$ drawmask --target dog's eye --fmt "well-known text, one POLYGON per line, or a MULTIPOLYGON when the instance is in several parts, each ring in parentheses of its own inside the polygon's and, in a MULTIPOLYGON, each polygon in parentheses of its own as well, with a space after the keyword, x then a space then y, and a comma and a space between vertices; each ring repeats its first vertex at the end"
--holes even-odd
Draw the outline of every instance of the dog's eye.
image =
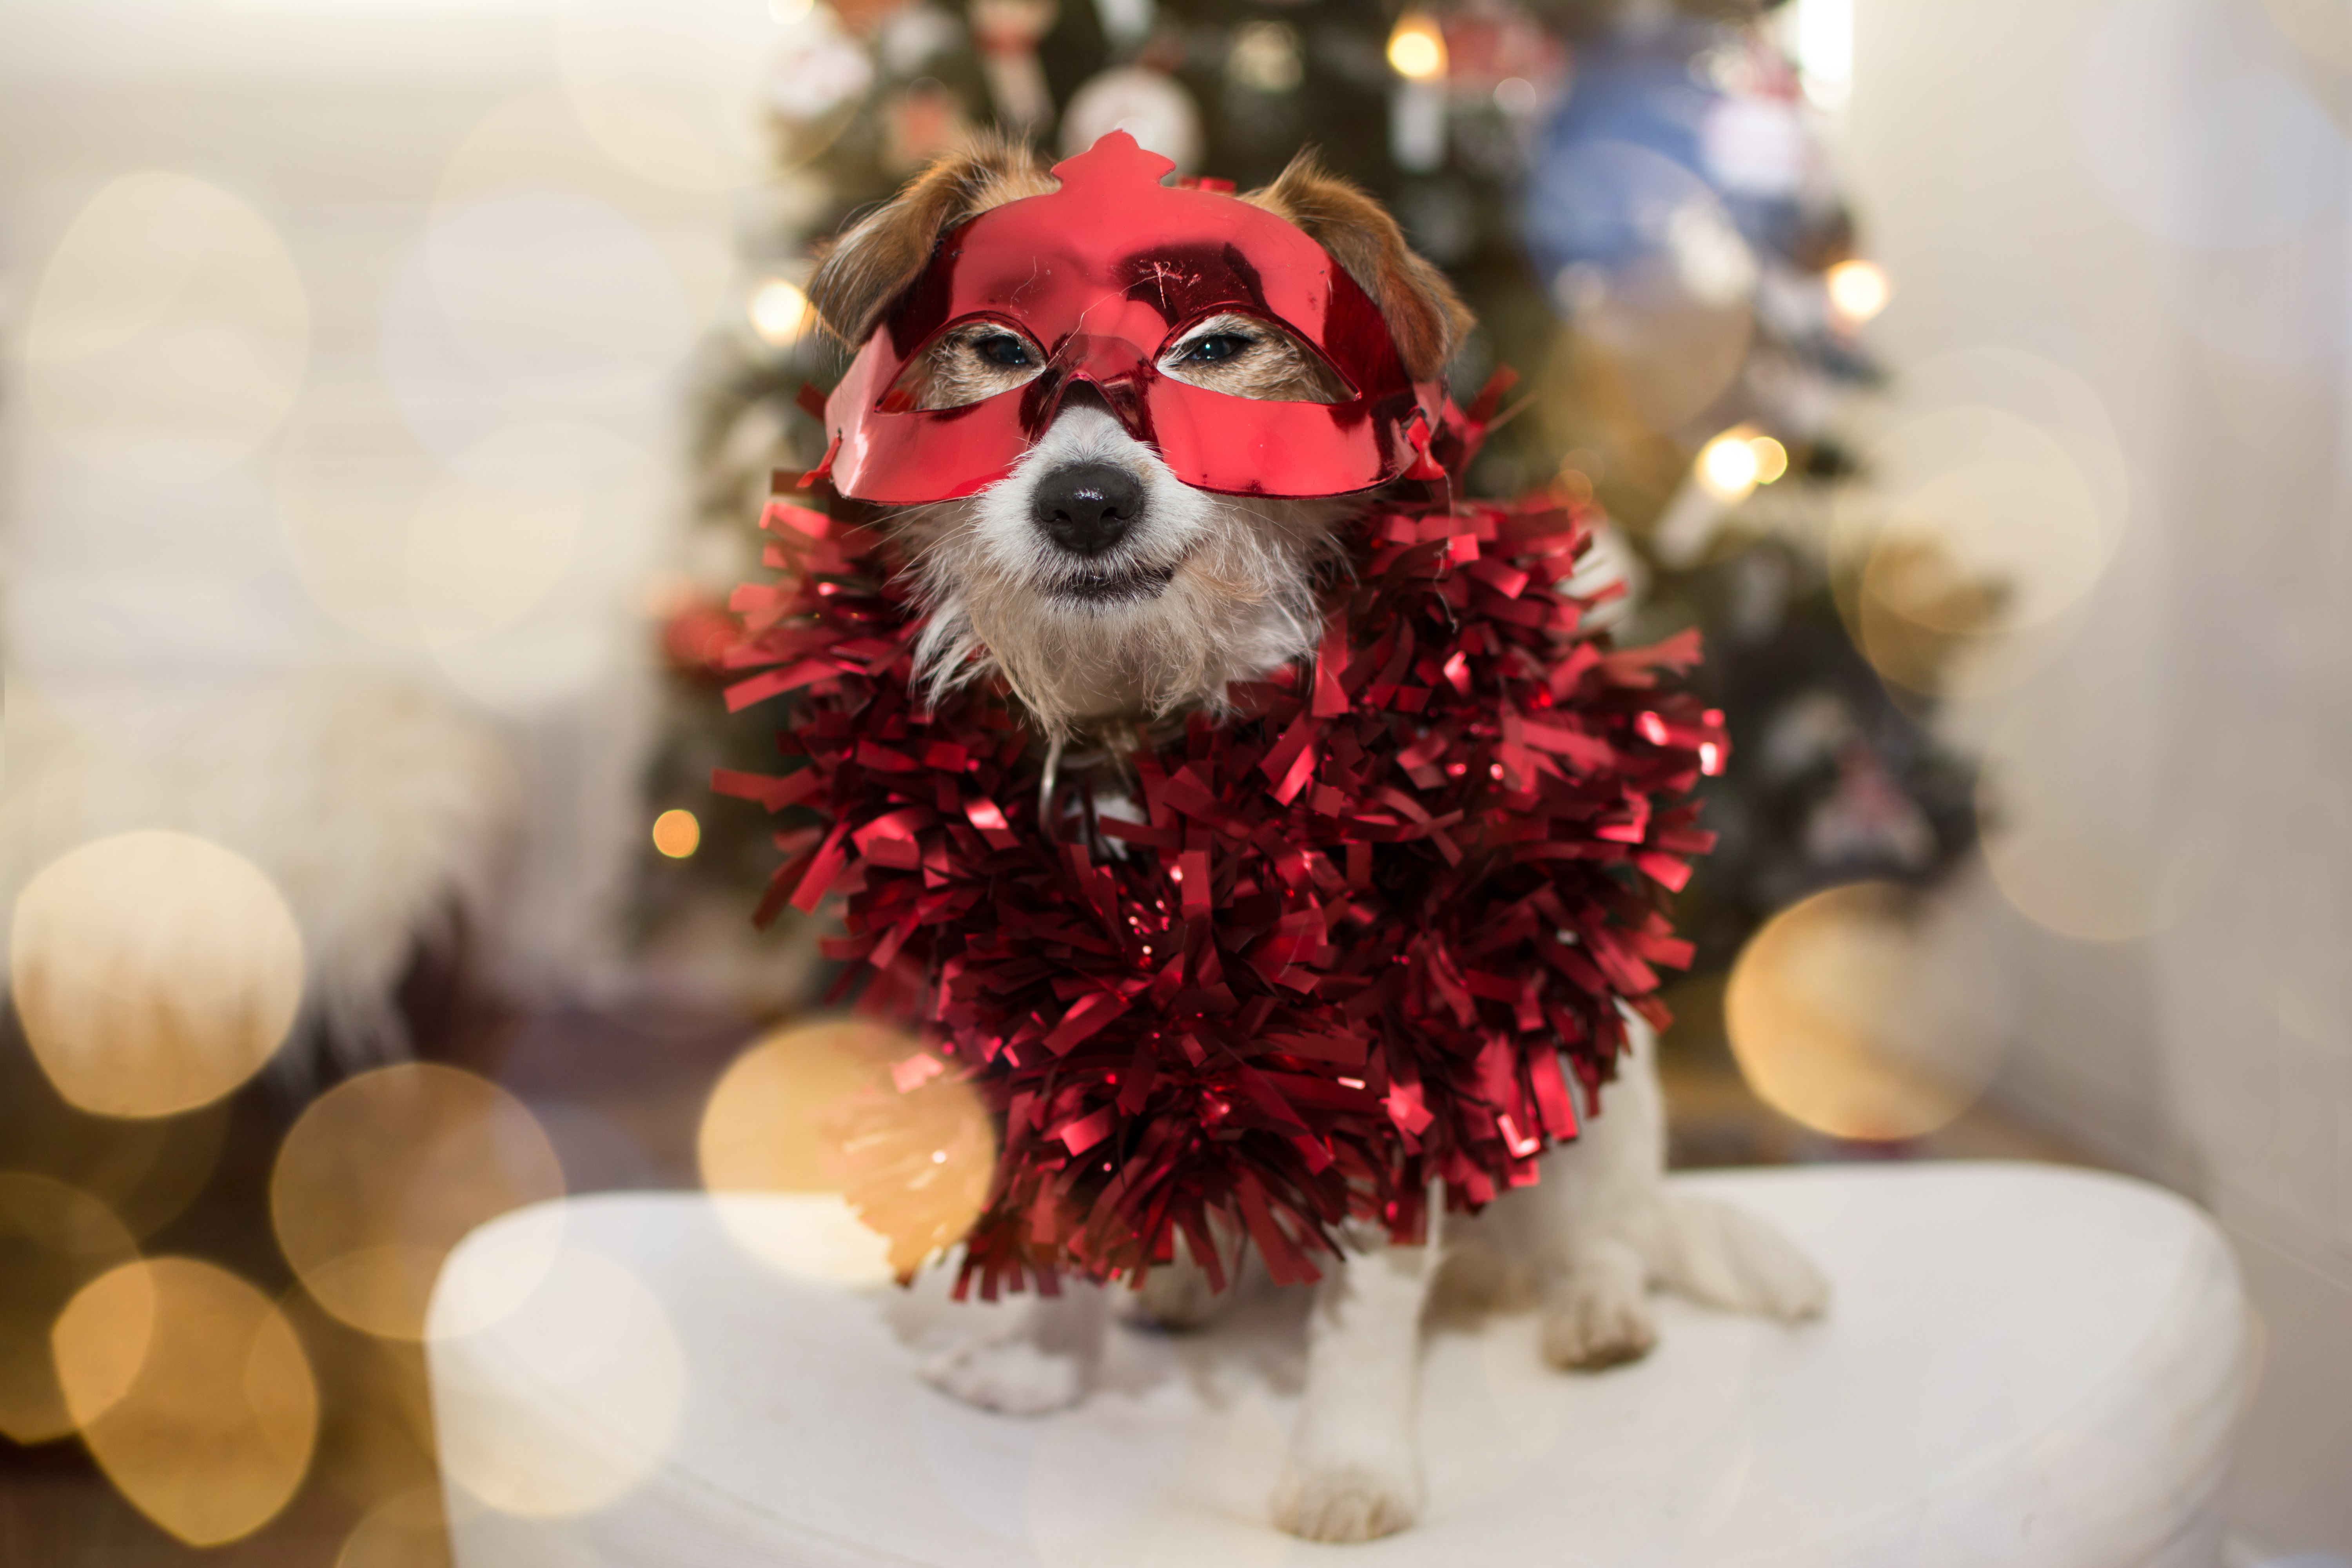
POLYGON ((1209 334, 1189 344, 1182 357, 1183 362, 1191 363, 1214 363, 1233 359, 1253 346, 1255 340, 1244 333, 1225 331, 1209 334))
POLYGON ((993 365, 1005 368, 1024 368, 1031 363, 1027 345, 1020 339, 1010 334, 998 333, 978 340, 972 346, 982 359, 993 365))
POLYGON ((1161 373, 1174 380, 1227 395, 1265 401, 1340 403, 1352 395, 1313 350, 1279 324, 1235 312, 1225 312, 1189 324, 1182 337, 1168 345, 1159 363, 1161 373))

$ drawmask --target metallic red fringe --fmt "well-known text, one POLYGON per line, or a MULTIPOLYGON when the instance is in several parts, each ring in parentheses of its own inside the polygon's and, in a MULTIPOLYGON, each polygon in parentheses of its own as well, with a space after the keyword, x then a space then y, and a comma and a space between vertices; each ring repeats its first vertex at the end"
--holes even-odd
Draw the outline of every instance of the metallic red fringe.
MULTIPOLYGON (((730 710, 791 691, 798 701, 781 749, 804 764, 779 777, 719 773, 719 793, 815 809, 829 826, 792 834, 758 918, 841 897, 849 937, 827 944, 864 1008, 920 1023, 999 1119, 1000 1155, 985 1211, 969 1235, 958 1289, 1054 1289, 1059 1273, 1139 1279, 1184 1235, 1214 1271, 1212 1215, 1249 1236, 1278 1280, 1310 1280, 1350 1218, 1418 1240, 1432 1178, 1465 1209, 1538 1179, 1537 1154, 1578 1130, 1571 1073, 1592 1108, 1623 1044, 1618 1001, 1663 1025, 1654 967, 1690 962, 1664 911, 1712 841, 1688 794, 1727 752, 1721 717, 1658 680, 1698 658, 1696 633, 1628 652, 1581 628, 1593 603, 1568 591, 1590 520, 1570 510, 1441 499, 1379 501, 1359 526, 1353 574, 1337 584, 1317 665, 1234 689, 1237 717, 1189 722, 1117 763, 1063 772, 1047 826, 1038 819, 1045 751, 1002 689, 971 688, 927 713, 908 685, 918 620, 888 543, 875 532, 781 500, 763 519, 783 581, 739 588, 731 606, 745 618, 730 710)), ((1438 449, 1457 472, 1479 426, 1454 415, 1438 449)))

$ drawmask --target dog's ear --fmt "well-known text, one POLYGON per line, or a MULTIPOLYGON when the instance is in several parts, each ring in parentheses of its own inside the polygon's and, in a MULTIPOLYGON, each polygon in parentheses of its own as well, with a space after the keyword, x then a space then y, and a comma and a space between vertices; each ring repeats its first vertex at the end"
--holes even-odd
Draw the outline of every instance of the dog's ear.
POLYGON ((809 298, 824 327, 854 351, 865 342, 889 306, 921 273, 941 233, 979 214, 1017 198, 1051 192, 1056 185, 1028 145, 1015 138, 985 132, 932 162, 888 203, 845 230, 822 255, 809 285, 809 298))
POLYGON ((1349 182, 1327 173, 1312 149, 1299 153, 1274 183, 1242 198, 1286 218, 1318 241, 1368 294, 1387 321, 1406 371, 1415 380, 1432 380, 1441 373, 1475 320, 1443 273, 1410 249, 1398 225, 1374 198, 1349 182))

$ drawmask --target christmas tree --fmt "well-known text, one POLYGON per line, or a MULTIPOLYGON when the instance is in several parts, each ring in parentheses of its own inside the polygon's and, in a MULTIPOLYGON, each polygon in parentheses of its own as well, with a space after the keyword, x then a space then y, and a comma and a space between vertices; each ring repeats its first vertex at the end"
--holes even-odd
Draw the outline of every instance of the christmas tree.
MULTIPOLYGON (((1863 257, 1818 125, 1764 6, 1736 0, 1468 0, 1402 13, 1332 0, 972 0, 967 5, 866 3, 808 6, 775 61, 768 104, 778 169, 750 224, 742 327, 709 347, 697 420, 699 519, 666 631, 675 689, 651 789, 656 807, 703 801, 709 769, 768 767, 770 723, 725 714, 710 659, 725 639, 724 595, 751 567, 751 526, 772 470, 813 466, 824 442, 803 387, 830 385, 845 357, 812 318, 802 290, 816 245, 961 136, 992 124, 1071 153, 1118 127, 1192 173, 1253 186, 1271 181, 1303 146, 1382 200, 1421 251, 1451 275, 1480 321, 1451 371, 1458 394, 1515 372, 1515 403, 1471 476, 1480 494, 1549 489, 1607 510, 1607 569, 1627 578, 1627 635, 1643 642, 1696 625, 1714 655, 1698 679, 1733 733, 1735 766, 1710 785, 1708 820, 1725 837, 1685 898, 1701 973, 1722 969, 1770 911, 1818 887, 1867 876, 1925 884, 1972 843, 1971 768, 1942 749, 1927 726, 1946 648, 1930 638, 1891 683, 1857 648, 1855 574, 1832 567, 1823 543, 1832 493, 1853 467, 1834 436, 1841 406, 1875 378, 1857 331, 1885 299, 1885 279, 1863 257)), ((709 802, 693 857, 647 864, 648 930, 723 910, 736 930, 772 863, 772 821, 747 804, 709 802)), ((1907 567, 1958 617, 1990 616, 1998 592, 1924 554, 1907 567)))

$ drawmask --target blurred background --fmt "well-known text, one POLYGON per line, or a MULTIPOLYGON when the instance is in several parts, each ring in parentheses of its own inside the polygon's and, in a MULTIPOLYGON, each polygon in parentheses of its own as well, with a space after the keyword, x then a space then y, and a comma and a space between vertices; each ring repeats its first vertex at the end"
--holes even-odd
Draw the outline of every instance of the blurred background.
POLYGON ((1667 1058, 1679 1163, 2020 1156, 2095 1163, 2163 1182, 2210 1207, 2232 1240, 2263 1328, 2234 1513, 2238 1563, 2352 1563, 2352 5, 2343 0, 17 0, 0 13, 0 515, 5 691, 0 851, 11 1005, 0 1025, 0 1562, 432 1564, 447 1509, 527 1506, 478 1473, 442 1491, 422 1376, 425 1292, 455 1240, 498 1212, 560 1194, 644 1186, 816 1187, 805 1105, 850 1084, 824 1054, 820 926, 750 927, 780 821, 708 789, 710 769, 763 765, 773 713, 727 714, 711 660, 772 468, 813 463, 822 447, 795 395, 837 373, 802 296, 813 243, 971 128, 998 122, 1072 151, 1118 126, 1192 172, 1256 184, 1307 142, 1382 197, 1480 313, 1454 384, 1519 374, 1475 485, 1599 502, 1626 638, 1701 627, 1737 752, 1708 808, 1724 842, 1685 899, 1700 961, 1675 988, 1667 1058))

